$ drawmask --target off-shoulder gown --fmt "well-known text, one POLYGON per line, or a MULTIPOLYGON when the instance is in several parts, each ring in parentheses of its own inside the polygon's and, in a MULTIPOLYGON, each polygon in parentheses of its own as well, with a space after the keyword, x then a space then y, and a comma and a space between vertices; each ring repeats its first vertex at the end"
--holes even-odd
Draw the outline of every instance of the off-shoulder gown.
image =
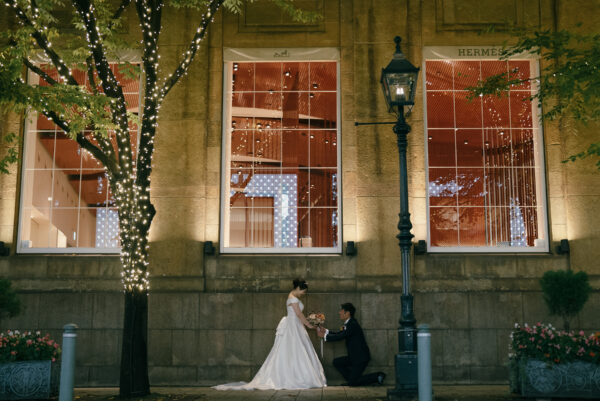
POLYGON ((320 362, 306 330, 292 307, 292 303, 298 303, 301 312, 304 308, 303 302, 292 296, 286 302, 287 316, 283 317, 277 327, 274 344, 264 363, 251 382, 247 383, 243 382, 229 383, 213 387, 218 390, 289 389, 301 389, 326 387, 326 380, 323 368, 320 362))

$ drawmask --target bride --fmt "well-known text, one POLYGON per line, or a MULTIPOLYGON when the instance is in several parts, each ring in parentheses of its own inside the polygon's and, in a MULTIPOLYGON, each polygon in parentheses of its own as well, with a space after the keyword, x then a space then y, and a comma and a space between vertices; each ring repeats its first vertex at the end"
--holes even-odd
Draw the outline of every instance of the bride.
POLYGON ((216 390, 289 389, 303 389, 327 386, 323 369, 306 330, 303 325, 310 329, 314 328, 302 313, 304 305, 298 298, 306 293, 308 286, 305 280, 298 278, 293 281, 294 288, 289 294, 286 302, 287 316, 283 317, 277 327, 274 344, 264 363, 251 382, 247 383, 243 382, 231 383, 215 386, 216 390))

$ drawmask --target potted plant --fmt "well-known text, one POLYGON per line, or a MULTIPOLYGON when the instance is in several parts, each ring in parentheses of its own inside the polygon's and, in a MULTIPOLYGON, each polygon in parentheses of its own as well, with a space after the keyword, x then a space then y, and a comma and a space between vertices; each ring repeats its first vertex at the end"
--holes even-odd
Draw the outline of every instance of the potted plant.
POLYGON ((564 324, 564 329, 569 332, 570 326, 570 320, 580 312, 587 301, 591 290, 587 273, 582 271, 575 273, 571 270, 560 270, 556 271, 547 271, 540 280, 540 284, 543 292, 543 297, 551 315, 562 317, 564 324))
POLYGON ((511 334, 510 353, 511 374, 510 379, 511 391, 527 397, 562 397, 600 399, 600 332, 589 335, 585 335, 583 331, 578 332, 559 330, 550 325, 537 324, 531 327, 526 324, 522 327, 516 324, 514 330, 511 334))
POLYGON ((16 330, 0 334, 0 400, 35 399, 48 398, 58 392, 58 367, 55 363, 60 355, 60 347, 47 333, 44 337, 40 332, 20 332, 16 330))
POLYGON ((600 398, 600 332, 586 336, 583 330, 577 333, 570 330, 570 320, 581 311, 587 300, 591 291, 587 274, 583 272, 574 273, 571 269, 558 271, 547 271, 540 280, 543 297, 551 315, 560 316, 563 320, 564 330, 559 330, 550 325, 537 324, 533 326, 515 324, 515 328, 511 335, 509 362, 510 382, 511 392, 518 393, 524 396, 541 397, 600 398))

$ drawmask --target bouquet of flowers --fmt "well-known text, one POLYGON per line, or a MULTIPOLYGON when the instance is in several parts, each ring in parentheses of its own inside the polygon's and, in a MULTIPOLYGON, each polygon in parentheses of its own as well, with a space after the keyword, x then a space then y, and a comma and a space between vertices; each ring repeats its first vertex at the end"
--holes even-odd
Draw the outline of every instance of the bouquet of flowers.
POLYGON ((322 313, 318 312, 312 312, 308 314, 307 319, 311 325, 315 326, 319 326, 322 325, 325 321, 325 315, 322 313))
POLYGON ((40 332, 20 332, 17 330, 4 333, 0 333, 0 363, 4 363, 18 361, 43 360, 52 360, 54 363, 58 358, 61 351, 58 343, 51 339, 49 334, 42 336, 40 332))
MULTIPOLYGON (((325 323, 325 316, 323 313, 319 312, 312 312, 307 315, 307 319, 309 323, 313 326, 318 327, 325 323)), ((321 360, 323 357, 323 338, 321 338, 320 341, 320 348, 321 360)))

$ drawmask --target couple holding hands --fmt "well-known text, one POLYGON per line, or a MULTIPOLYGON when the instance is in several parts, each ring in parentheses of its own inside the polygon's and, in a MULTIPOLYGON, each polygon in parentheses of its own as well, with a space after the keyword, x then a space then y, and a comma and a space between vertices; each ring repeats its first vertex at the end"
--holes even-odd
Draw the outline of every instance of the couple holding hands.
MULTIPOLYGON (((301 389, 325 387, 327 384, 323 368, 305 328, 315 329, 303 314, 304 304, 298 299, 308 291, 308 285, 305 280, 298 278, 293 281, 293 289, 289 294, 286 302, 287 316, 283 317, 277 327, 274 344, 265 361, 251 382, 247 383, 241 382, 224 384, 214 387, 218 390, 286 389, 301 389)), ((333 364, 346 380, 346 385, 353 386, 362 386, 374 384, 382 384, 386 374, 379 372, 362 375, 370 359, 370 353, 361 327, 354 317, 355 307, 350 303, 343 303, 339 312, 343 325, 340 331, 334 332, 321 327, 316 327, 318 337, 324 338, 325 342, 331 342, 345 340, 348 355, 334 359, 333 364)))

